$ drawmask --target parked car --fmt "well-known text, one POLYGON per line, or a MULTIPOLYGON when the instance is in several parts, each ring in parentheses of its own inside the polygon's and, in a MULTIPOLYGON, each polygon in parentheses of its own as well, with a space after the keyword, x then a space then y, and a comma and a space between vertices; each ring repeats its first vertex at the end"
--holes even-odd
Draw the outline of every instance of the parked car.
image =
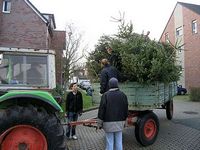
POLYGON ((180 86, 177 86, 177 95, 185 95, 187 93, 187 89, 182 87, 182 85, 178 85, 180 86))
POLYGON ((85 95, 92 96, 93 95, 94 89, 93 90, 92 86, 91 86, 87 88, 86 91, 87 94, 85 95))
POLYGON ((94 90, 92 87, 91 83, 89 82, 91 81, 82 81, 79 85, 80 88, 84 90, 86 90, 86 92, 88 96, 92 96, 92 94, 94 90))
POLYGON ((79 86, 80 86, 81 89, 85 90, 89 87, 91 87, 91 85, 90 81, 82 81, 79 86))

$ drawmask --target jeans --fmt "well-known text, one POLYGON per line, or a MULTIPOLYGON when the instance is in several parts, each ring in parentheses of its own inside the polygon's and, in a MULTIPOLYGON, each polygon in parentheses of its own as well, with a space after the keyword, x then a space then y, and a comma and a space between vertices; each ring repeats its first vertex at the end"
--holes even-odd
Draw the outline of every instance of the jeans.
POLYGON ((118 131, 120 132, 107 132, 105 133, 106 137, 106 150, 121 150, 123 149, 122 144, 122 131, 118 131))
MULTIPOLYGON (((78 113, 72 112, 68 112, 68 122, 77 121, 78 119, 78 113)), ((70 137, 70 134, 72 136, 76 134, 76 129, 75 131, 76 126, 72 126, 72 128, 69 124, 68 127, 68 128, 66 132, 66 136, 69 137, 70 137)))

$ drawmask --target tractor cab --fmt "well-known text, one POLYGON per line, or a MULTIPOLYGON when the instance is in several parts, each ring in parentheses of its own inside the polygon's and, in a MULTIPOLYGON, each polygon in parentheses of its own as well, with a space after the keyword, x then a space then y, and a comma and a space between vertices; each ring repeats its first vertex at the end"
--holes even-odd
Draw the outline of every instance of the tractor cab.
POLYGON ((4 150, 9 149, 23 149, 38 150, 42 149, 44 150, 51 149, 62 150, 66 149, 64 131, 62 124, 58 117, 58 112, 63 112, 61 106, 57 103, 55 99, 50 92, 50 88, 51 89, 55 88, 55 54, 53 50, 41 50, 29 49, 7 48, 0 47, 0 149, 4 150))
POLYGON ((32 50, 16 49, 18 50, 0 50, 0 89, 49 89, 53 89, 55 86, 55 67, 51 67, 51 66, 55 66, 55 56, 54 51, 46 50, 40 50, 36 51, 32 50))

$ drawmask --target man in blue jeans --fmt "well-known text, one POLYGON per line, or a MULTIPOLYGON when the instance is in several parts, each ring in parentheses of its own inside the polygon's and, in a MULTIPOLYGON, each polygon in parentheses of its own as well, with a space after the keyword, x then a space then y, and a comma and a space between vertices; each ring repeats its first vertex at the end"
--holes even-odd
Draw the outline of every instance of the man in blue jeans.
POLYGON ((98 124, 99 128, 103 127, 106 137, 106 150, 121 150, 123 149, 122 142, 122 131, 124 127, 126 118, 127 118, 128 114, 128 104, 127 97, 123 92, 119 90, 118 84, 118 80, 115 78, 111 78, 109 81, 109 91, 106 92, 102 95, 98 113, 98 124))
MULTIPOLYGON (((83 100, 81 92, 79 92, 77 88, 77 84, 75 83, 70 84, 70 87, 69 87, 72 91, 68 93, 66 103, 66 111, 68 111, 67 115, 68 119, 69 122, 73 121, 77 121, 78 119, 78 114, 79 116, 82 112, 83 108, 83 100)), ((68 132, 67 130, 66 136, 69 138, 73 138, 71 139, 77 140, 76 132, 75 128, 76 130, 75 126, 72 126, 72 128, 69 124, 68 128, 68 132)))

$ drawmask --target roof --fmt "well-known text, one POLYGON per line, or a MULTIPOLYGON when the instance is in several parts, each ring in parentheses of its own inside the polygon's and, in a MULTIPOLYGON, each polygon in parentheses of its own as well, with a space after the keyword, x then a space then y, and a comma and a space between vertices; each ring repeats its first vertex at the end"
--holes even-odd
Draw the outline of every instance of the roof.
POLYGON ((28 5, 41 19, 48 25, 50 22, 51 24, 50 19, 49 21, 50 17, 53 21, 54 28, 55 27, 56 27, 55 23, 54 14, 49 14, 45 13, 43 14, 28 0, 24 0, 28 5), (49 19, 47 18, 44 16, 47 15, 49 16, 49 19))
POLYGON ((193 4, 181 2, 178 2, 178 3, 187 8, 200 15, 200 5, 193 4))

